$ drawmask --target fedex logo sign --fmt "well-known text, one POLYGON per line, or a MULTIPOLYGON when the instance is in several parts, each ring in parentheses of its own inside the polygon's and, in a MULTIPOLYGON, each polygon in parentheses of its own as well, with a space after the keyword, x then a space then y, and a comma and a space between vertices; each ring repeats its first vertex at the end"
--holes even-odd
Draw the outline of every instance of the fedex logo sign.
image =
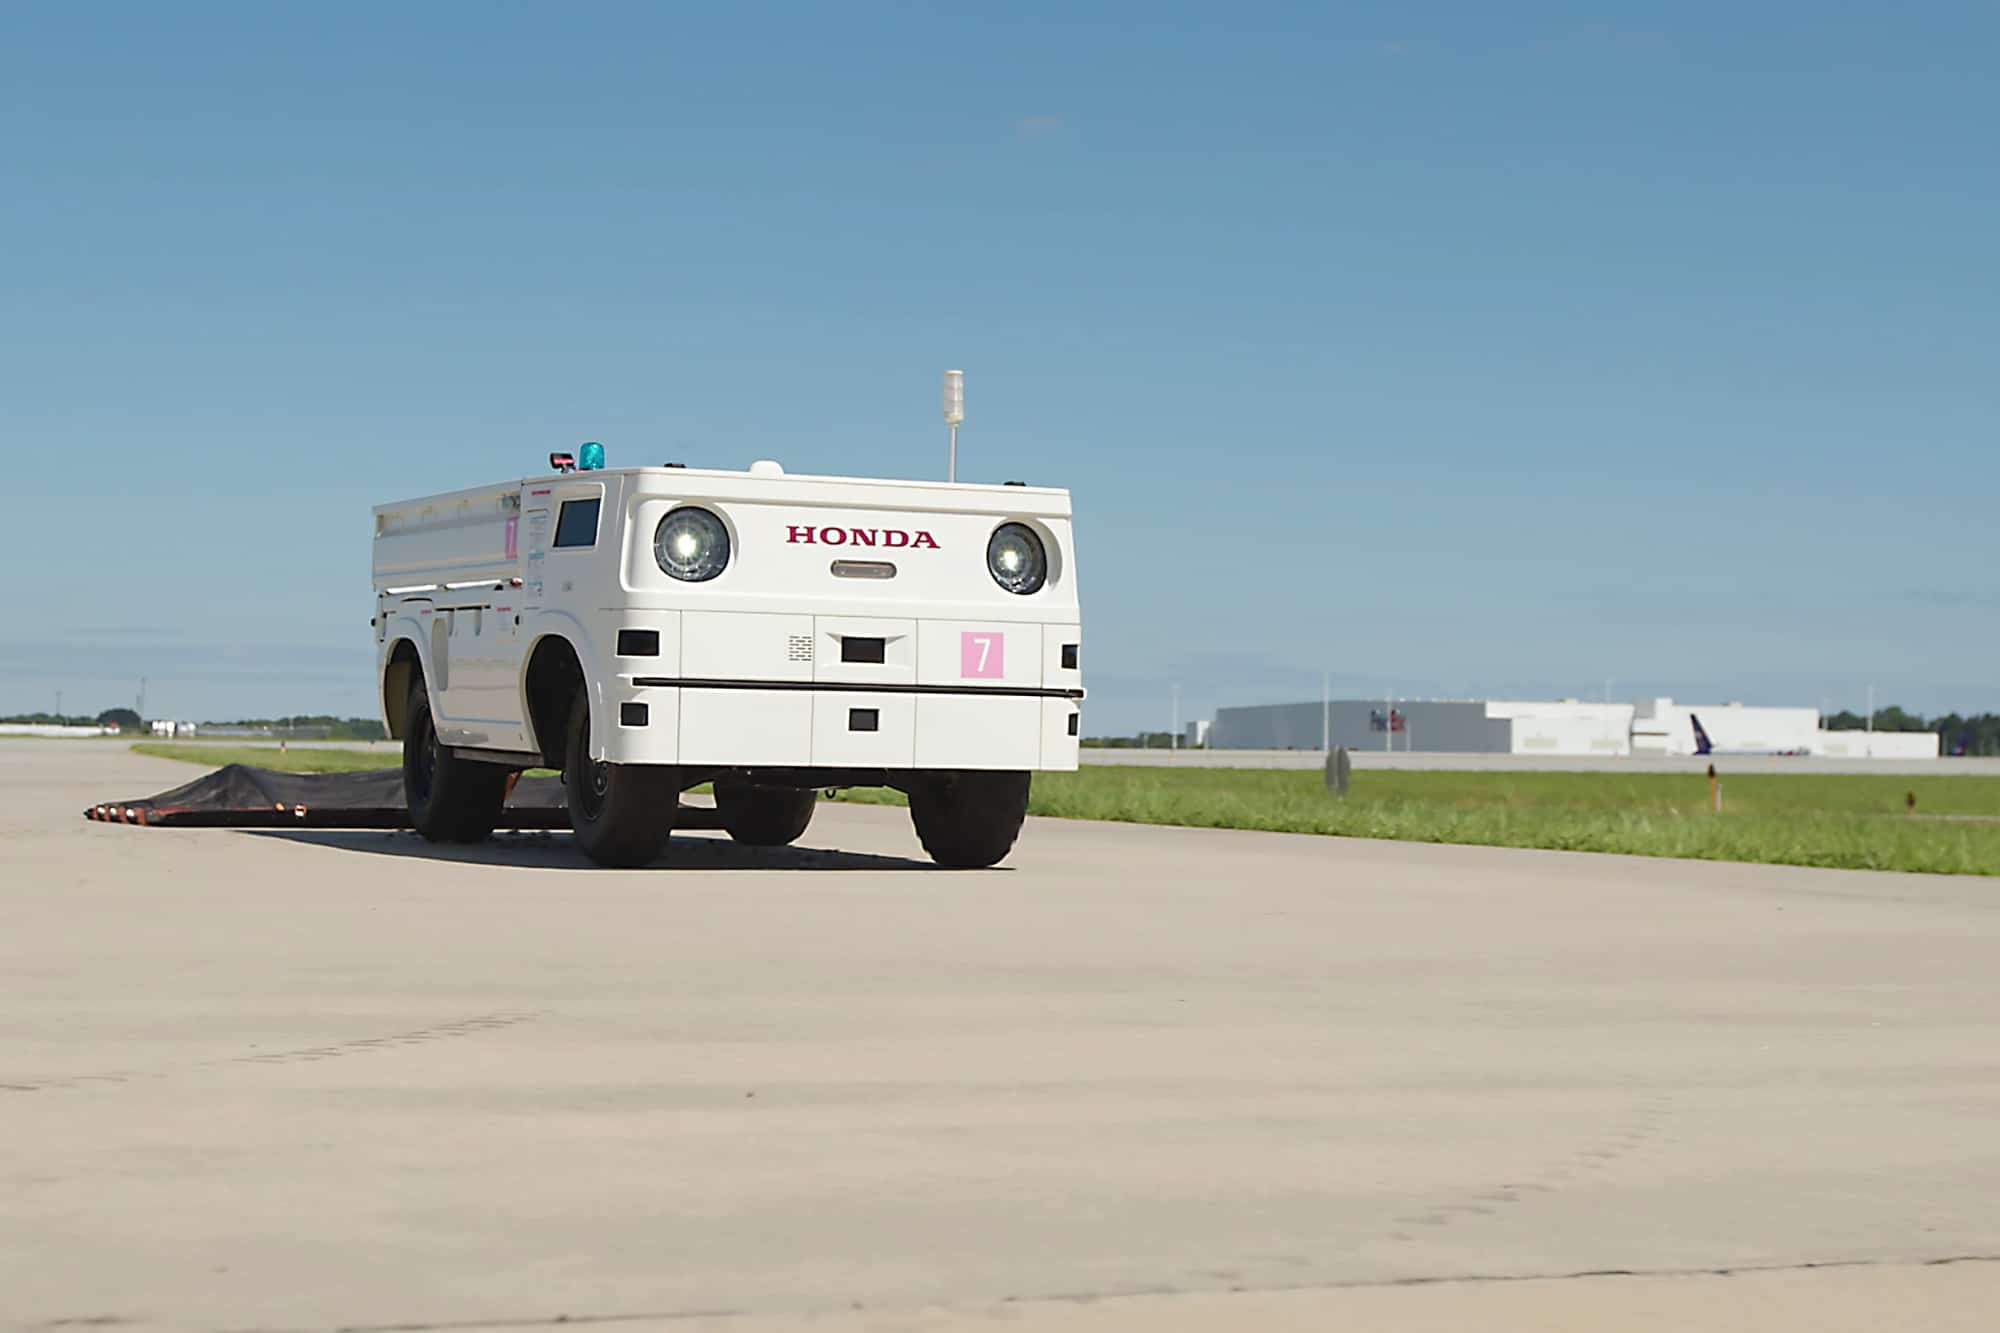
POLYGON ((880 547, 892 549, 939 549, 939 545, 929 531, 802 525, 788 526, 787 544, 819 544, 831 546, 880 547))

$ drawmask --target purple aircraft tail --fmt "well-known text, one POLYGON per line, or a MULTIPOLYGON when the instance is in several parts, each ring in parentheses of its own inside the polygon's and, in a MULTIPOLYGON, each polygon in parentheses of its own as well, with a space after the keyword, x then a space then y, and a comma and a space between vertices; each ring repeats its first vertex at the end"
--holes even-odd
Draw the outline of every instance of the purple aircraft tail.
POLYGON ((1690 718, 1692 723, 1695 741, 1695 754, 1700 755, 1710 755, 1713 751, 1712 742, 1696 715, 1691 714, 1690 718))

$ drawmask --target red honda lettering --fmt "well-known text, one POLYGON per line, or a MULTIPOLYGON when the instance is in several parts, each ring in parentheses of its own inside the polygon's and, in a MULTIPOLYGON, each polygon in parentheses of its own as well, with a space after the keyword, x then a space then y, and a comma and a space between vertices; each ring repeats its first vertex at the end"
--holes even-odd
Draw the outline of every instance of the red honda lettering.
POLYGON ((847 541, 847 531, 839 527, 829 526, 820 530, 820 539, 824 544, 837 545, 844 545, 847 541))
POLYGON ((815 544, 815 528, 811 526, 789 525, 788 543, 797 544, 815 544))
POLYGON ((910 546, 910 534, 900 530, 885 530, 882 535, 883 539, 882 543, 885 547, 900 548, 910 546))
POLYGON ((919 531, 914 536, 912 543, 913 548, 939 549, 938 544, 934 539, 931 534, 926 531, 919 531))

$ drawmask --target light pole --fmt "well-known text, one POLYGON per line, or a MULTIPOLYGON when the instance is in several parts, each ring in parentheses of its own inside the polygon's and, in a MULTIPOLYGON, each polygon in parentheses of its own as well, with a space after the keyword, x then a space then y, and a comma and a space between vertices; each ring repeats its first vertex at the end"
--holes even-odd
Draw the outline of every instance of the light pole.
POLYGON ((1180 746, 1180 686, 1177 684, 1172 687, 1172 728, 1170 734, 1170 749, 1177 751, 1180 746))
POLYGON ((957 427, 964 421, 964 371, 955 369, 944 371, 943 392, 943 414, 949 430, 948 482, 956 482, 957 427))

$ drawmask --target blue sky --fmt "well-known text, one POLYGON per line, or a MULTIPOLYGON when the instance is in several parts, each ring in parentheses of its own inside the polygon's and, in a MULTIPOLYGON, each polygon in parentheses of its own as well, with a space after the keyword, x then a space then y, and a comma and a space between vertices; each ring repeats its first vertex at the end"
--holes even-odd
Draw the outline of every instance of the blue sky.
POLYGON ((551 449, 599 438, 620 461, 732 466, 773 455, 794 471, 933 476, 942 469, 937 372, 967 368, 966 476, 1070 485, 1078 508, 1094 734, 1164 724, 1175 683, 1188 718, 1224 705, 1337 694, 1677 695, 1859 707, 1864 690, 1926 710, 2000 708, 1994 445, 2000 413, 2000 7, 1803 5, 1456 5, 995 5, 976 15, 917 5, 186 5, 0 7, 0 435, 13 469, 13 576, 0 584, 0 711, 124 703, 148 675, 150 712, 193 717, 372 709, 367 506, 524 472, 551 449))

